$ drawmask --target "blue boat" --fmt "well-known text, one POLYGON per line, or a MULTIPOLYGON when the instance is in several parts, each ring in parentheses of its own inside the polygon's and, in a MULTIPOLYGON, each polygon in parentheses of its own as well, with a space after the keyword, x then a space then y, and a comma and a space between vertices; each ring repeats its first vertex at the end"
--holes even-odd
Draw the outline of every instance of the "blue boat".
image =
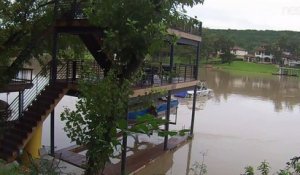
MULTIPOLYGON (((147 114, 153 114, 153 109, 147 108, 148 109, 144 109, 137 111, 133 111, 128 113, 128 120, 135 120, 139 117, 141 117, 147 114)), ((160 103, 156 106, 155 110, 155 114, 156 112, 157 116, 159 116, 163 114, 167 111, 167 102, 165 101, 162 102, 164 103, 160 103)), ((172 109, 177 108, 179 103, 177 99, 172 99, 170 105, 170 109, 172 109)))

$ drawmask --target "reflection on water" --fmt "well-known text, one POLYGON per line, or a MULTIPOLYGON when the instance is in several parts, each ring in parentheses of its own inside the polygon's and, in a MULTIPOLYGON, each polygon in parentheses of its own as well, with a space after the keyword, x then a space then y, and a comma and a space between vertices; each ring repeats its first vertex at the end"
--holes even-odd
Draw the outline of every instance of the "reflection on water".
POLYGON ((300 86, 300 80, 296 77, 277 76, 267 75, 258 76, 248 75, 236 75, 229 72, 219 71, 203 70, 200 75, 201 79, 207 80, 208 87, 213 89, 215 94, 215 100, 220 101, 220 97, 226 99, 228 95, 237 94, 252 98, 259 98, 262 100, 270 100, 274 103, 274 107, 276 111, 289 110, 294 110, 295 108, 299 108, 300 98, 300 92, 299 94, 300 86))
MULTIPOLYGON (((299 79, 292 77, 262 76, 237 75, 226 72, 207 70, 202 70, 200 75, 201 80, 205 80, 209 88, 213 89, 214 95, 212 98, 202 97, 197 100, 195 123, 195 135, 193 140, 176 151, 171 152, 160 158, 138 174, 158 174, 181 175, 186 174, 193 164, 202 161, 202 153, 207 153, 204 163, 207 165, 208 175, 237 175, 243 172, 244 167, 248 165, 258 166, 262 160, 267 160, 273 168, 271 171, 275 172, 284 167, 286 162, 291 158, 300 154, 299 150, 300 144, 300 92, 300 83, 299 79)), ((64 123, 60 121, 60 115, 65 105, 71 108, 75 107, 76 98, 65 96, 56 108, 55 135, 55 143, 58 149, 72 145, 66 135, 63 131, 64 123)), ((169 129, 181 129, 190 127, 191 115, 192 99, 181 99, 178 111, 177 125, 171 125, 169 129)), ((49 128, 49 118, 44 122, 43 137, 43 145, 50 145, 49 128)), ((0 99, 7 100, 6 94, 1 94, 0 99)), ((10 94, 11 97, 17 94, 10 94)))
MULTIPOLYGON (((210 99, 196 101, 201 110, 196 110, 195 127, 195 134, 193 139, 190 144, 185 145, 173 153, 173 163, 169 170, 163 174, 174 175, 180 175, 187 174, 187 170, 196 162, 201 163, 202 159, 202 154, 206 153, 205 159, 204 163, 207 165, 208 175, 237 175, 243 173, 245 166, 251 165, 257 167, 261 161, 266 160, 270 163, 272 173, 284 168, 287 161, 291 158, 300 154, 299 150, 300 144, 300 129, 299 125, 300 121, 300 81, 292 77, 260 76, 237 75, 226 72, 205 70, 201 72, 201 80, 206 80, 208 87, 214 90, 214 96, 210 99)), ((185 99, 181 101, 178 111, 178 115, 177 126, 171 126, 171 129, 181 129, 180 126, 188 129, 190 125, 191 113, 190 104, 192 103, 191 99, 185 99)), ((161 171, 147 168, 140 173, 143 174, 158 174, 166 171, 161 171)), ((156 165, 161 165, 157 161, 156 165)))

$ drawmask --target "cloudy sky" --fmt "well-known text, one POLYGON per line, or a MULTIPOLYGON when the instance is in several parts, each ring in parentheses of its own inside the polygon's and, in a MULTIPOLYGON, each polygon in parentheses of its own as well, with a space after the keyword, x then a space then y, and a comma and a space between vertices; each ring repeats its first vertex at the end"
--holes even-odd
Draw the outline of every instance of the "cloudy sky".
POLYGON ((203 22, 203 26, 206 27, 216 29, 246 29, 269 30, 287 30, 300 31, 300 0, 205 0, 204 4, 202 5, 195 6, 191 9, 187 7, 188 15, 192 16, 196 16, 203 22))

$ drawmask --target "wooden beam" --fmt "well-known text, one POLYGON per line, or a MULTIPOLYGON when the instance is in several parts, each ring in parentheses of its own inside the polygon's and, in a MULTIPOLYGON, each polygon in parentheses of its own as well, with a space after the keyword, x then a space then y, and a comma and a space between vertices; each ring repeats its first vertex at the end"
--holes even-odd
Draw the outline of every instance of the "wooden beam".
POLYGON ((169 28, 168 30, 167 30, 170 35, 175 35, 181 38, 185 38, 188 39, 195 41, 197 41, 201 42, 202 40, 203 39, 199 36, 191 34, 181 31, 174 29, 169 28))
POLYGON ((179 89, 184 89, 189 87, 193 87, 199 83, 199 81, 197 80, 193 81, 187 82, 173 84, 165 85, 157 87, 151 87, 147 88, 139 89, 134 90, 134 93, 130 96, 131 98, 141 96, 147 95, 147 94, 155 92, 165 91, 179 89))

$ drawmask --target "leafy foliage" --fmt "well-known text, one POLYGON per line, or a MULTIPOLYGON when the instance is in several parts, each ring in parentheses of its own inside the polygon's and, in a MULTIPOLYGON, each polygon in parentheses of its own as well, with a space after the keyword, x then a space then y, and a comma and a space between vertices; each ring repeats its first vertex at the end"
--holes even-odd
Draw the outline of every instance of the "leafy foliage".
POLYGON ((203 40, 202 53, 202 57, 206 58, 215 57, 217 52, 219 48, 217 42, 221 39, 225 37, 234 43, 234 45, 241 47, 251 52, 255 51, 255 49, 263 45, 268 46, 271 52, 275 57, 276 62, 280 63, 283 51, 292 53, 296 57, 300 57, 300 33, 291 31, 273 31, 265 30, 267 31, 247 30, 235 30, 227 29, 229 30, 213 29, 207 29, 207 28, 203 30, 203 40))
POLYGON ((245 167, 245 175, 254 175, 254 168, 250 166, 246 166, 248 167, 245 167))
MULTIPOLYGON (((300 157, 295 157, 290 160, 292 161, 285 163, 288 165, 283 169, 281 169, 275 174, 280 175, 298 175, 300 172, 300 162, 299 164, 300 157)), ((271 168, 268 162, 264 161, 258 166, 257 170, 259 170, 261 175, 268 175, 270 171, 270 167, 271 168)), ((245 173, 242 175, 254 175, 254 168, 252 166, 248 166, 246 167, 245 168, 245 173)))
POLYGON ((167 29, 171 24, 174 21, 180 17, 177 11, 178 7, 187 5, 192 6, 199 3, 203 3, 203 0, 172 0, 168 1, 158 0, 134 0, 130 1, 122 0, 115 1, 105 0, 100 1, 94 0, 89 1, 95 5, 86 8, 86 13, 90 21, 94 24, 100 26, 105 29, 106 36, 104 40, 104 46, 103 51, 113 63, 113 65, 120 65, 123 70, 123 77, 131 77, 144 60, 146 54, 151 53, 161 46, 164 38, 166 37, 167 29))
MULTIPOLYGON (((62 119, 66 121, 66 127, 64 128, 68 136, 79 145, 84 145, 88 148, 87 155, 88 160, 87 169, 87 174, 96 174, 105 167, 106 162, 109 160, 109 156, 113 153, 114 149, 113 148, 119 144, 117 137, 117 125, 118 121, 127 117, 127 106, 129 95, 131 91, 129 81, 125 80, 120 82, 116 75, 117 73, 111 70, 107 76, 103 80, 99 81, 100 80, 91 81, 91 79, 83 79, 80 85, 80 91, 82 92, 76 105, 76 110, 72 111, 70 109, 66 109, 61 115, 62 119)), ((127 126, 125 122, 125 126, 121 125, 123 127, 127 126)))
POLYGON ((258 168, 256 169, 260 171, 262 175, 268 175, 270 170, 270 166, 268 162, 264 161, 262 162, 261 163, 258 167, 258 168))

